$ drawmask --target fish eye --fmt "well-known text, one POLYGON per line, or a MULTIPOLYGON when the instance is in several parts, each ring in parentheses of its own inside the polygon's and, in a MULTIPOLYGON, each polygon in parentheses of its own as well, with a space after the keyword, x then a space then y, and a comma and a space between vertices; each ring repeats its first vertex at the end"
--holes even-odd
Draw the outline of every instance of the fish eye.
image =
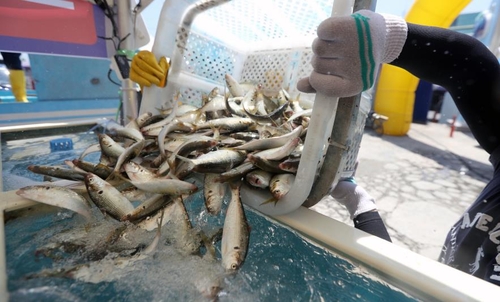
POLYGON ((237 263, 232 263, 231 265, 231 269, 234 270, 238 269, 238 267, 237 263))

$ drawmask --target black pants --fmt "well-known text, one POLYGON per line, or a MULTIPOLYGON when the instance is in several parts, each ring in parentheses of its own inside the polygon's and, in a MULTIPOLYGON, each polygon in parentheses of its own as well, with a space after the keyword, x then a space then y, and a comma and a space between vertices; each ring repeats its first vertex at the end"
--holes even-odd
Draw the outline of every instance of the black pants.
POLYGON ((369 212, 363 213, 357 216, 354 220, 354 224, 355 228, 361 230, 378 237, 386 240, 392 242, 385 226, 378 212, 373 212, 369 212))
POLYGON ((22 70, 22 67, 20 57, 21 54, 19 53, 1 52, 2 58, 3 56, 3 61, 7 68, 7 69, 12 70, 22 70))

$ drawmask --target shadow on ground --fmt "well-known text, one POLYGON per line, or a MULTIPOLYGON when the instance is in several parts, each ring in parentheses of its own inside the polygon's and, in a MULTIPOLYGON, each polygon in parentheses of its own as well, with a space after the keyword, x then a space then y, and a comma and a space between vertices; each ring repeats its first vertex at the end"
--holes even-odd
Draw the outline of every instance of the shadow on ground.
MULTIPOLYGON (((493 172, 493 167, 477 160, 459 155, 448 149, 443 150, 416 140, 408 136, 391 136, 385 135, 381 136, 370 129, 365 129, 365 134, 378 137, 383 140, 399 147, 428 158, 449 169, 466 174, 475 179, 483 182, 487 182, 492 178, 493 172)), ((477 148, 481 148, 478 144, 477 148)), ((466 134, 471 136, 473 138, 471 134, 466 134)))

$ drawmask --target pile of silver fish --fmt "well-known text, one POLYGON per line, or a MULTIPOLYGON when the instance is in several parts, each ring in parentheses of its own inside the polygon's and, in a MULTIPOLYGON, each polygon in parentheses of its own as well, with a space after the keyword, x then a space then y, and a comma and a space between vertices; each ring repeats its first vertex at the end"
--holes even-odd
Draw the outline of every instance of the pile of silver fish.
MULTIPOLYGON (((205 207, 204 211, 211 215, 225 215, 222 231, 220 254, 222 266, 228 271, 238 270, 244 262, 248 247, 250 231, 239 193, 243 181, 257 190, 269 190, 273 197, 265 202, 276 203, 287 193, 295 177, 311 112, 309 108, 302 108, 298 99, 292 99, 284 89, 273 95, 266 95, 260 85, 246 85, 238 83, 230 75, 226 75, 227 92, 216 88, 204 96, 200 107, 183 104, 180 94, 175 96, 173 108, 165 109, 159 108, 157 114, 145 113, 124 126, 116 124, 108 125, 107 131, 98 134, 98 144, 90 146, 76 159, 66 161, 66 166, 28 166, 29 171, 50 177, 72 181, 72 185, 59 186, 48 183, 20 188, 16 194, 32 200, 71 210, 91 221, 95 205, 107 218, 149 231, 156 230, 160 234, 161 227, 168 222, 173 222, 181 227, 178 236, 185 238, 179 248, 188 253, 197 253, 200 248, 200 242, 206 246, 206 250, 216 257, 214 246, 217 236, 209 236, 194 231, 184 205, 185 199, 200 189, 192 180, 194 176, 201 180, 205 207), (86 161, 87 155, 100 151, 99 163, 86 161), (224 203, 228 203, 226 214, 221 214, 224 203)), ((144 256, 152 252, 157 244, 156 236, 149 246, 140 253, 144 256)))

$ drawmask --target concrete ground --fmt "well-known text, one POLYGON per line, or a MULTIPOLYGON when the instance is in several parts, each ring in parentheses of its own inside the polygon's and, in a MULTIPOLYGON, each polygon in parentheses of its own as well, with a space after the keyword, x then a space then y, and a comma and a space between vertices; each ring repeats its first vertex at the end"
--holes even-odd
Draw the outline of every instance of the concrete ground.
MULTIPOLYGON (((488 160, 488 154, 480 147, 468 131, 455 131, 450 138, 450 126, 443 124, 430 123, 426 124, 412 124, 406 136, 379 136, 369 129, 365 130, 358 156, 359 164, 356 175, 357 182, 373 196, 394 243, 427 257, 436 260, 449 229, 475 199, 492 175, 493 169, 488 160)), ((326 198, 311 208, 323 214, 351 225, 353 225, 345 208, 331 198, 326 198)))

